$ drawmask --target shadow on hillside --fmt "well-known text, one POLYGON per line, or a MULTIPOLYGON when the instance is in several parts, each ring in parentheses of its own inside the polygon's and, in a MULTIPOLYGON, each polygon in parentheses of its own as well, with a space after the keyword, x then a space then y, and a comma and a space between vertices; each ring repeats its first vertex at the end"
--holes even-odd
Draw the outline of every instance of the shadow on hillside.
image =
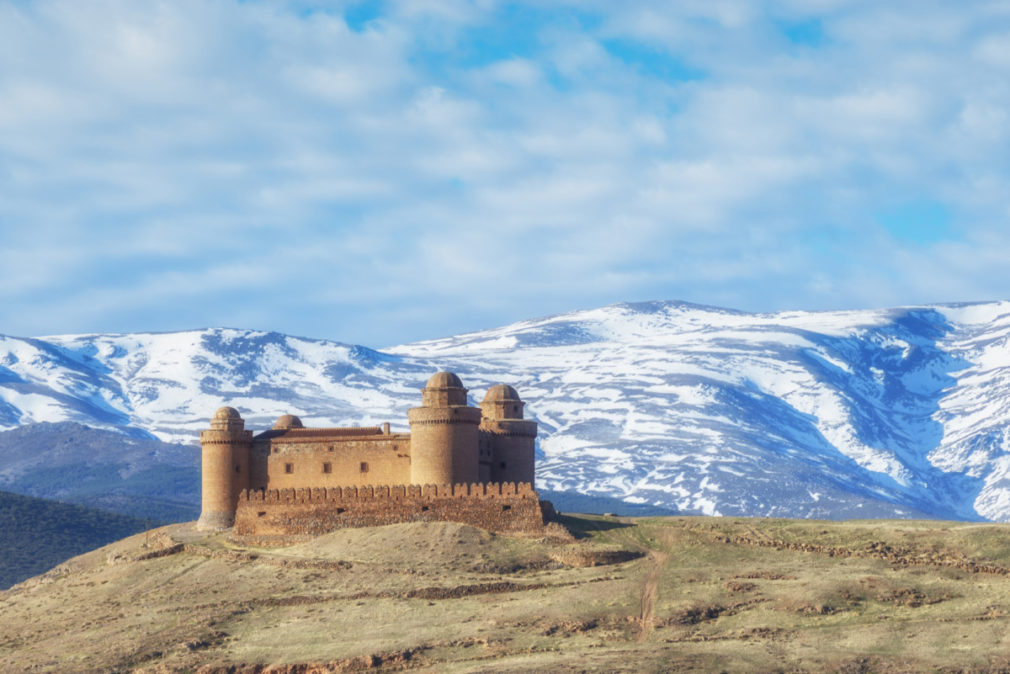
POLYGON ((559 523, 563 526, 577 539, 582 539, 589 538, 593 532, 610 530, 629 527, 634 525, 627 523, 612 519, 600 519, 593 517, 579 517, 560 514, 556 514, 553 520, 559 523))
POLYGON ((558 512, 594 514, 611 513, 620 516, 631 516, 640 517, 678 515, 678 511, 673 508, 631 503, 612 497, 590 494, 582 494, 575 492, 554 491, 546 489, 538 489, 540 498, 550 501, 558 512))
MULTIPOLYGON (((951 374, 969 367, 970 363, 945 351, 943 341, 954 328, 943 314, 933 309, 898 310, 891 322, 843 338, 805 331, 803 335, 819 348, 801 350, 800 359, 816 377, 841 393, 851 426, 859 443, 885 457, 891 457, 910 473, 901 486, 896 483, 886 489, 904 493, 903 503, 938 516, 974 519, 971 505, 980 482, 967 476, 944 472, 930 462, 928 455, 940 445, 944 435, 943 423, 936 418, 943 398, 957 380, 951 374)), ((881 472, 876 479, 882 487, 888 483, 881 472)))
MULTIPOLYGON (((795 517, 842 518, 879 517, 929 517, 964 520, 980 519, 972 506, 983 484, 980 478, 934 466, 930 456, 944 442, 943 401, 957 383, 957 373, 973 365, 950 349, 951 334, 957 329, 942 312, 933 309, 896 309, 880 321, 839 332, 827 325, 819 327, 758 326, 745 338, 713 342, 753 369, 745 369, 743 378, 728 381, 694 375, 677 382, 709 390, 715 403, 706 406, 710 426, 720 433, 722 446, 700 446, 694 453, 687 442, 675 449, 701 469, 699 479, 717 478, 719 512, 724 515, 755 514, 795 517), (739 457, 726 466, 690 460, 707 452, 723 456, 739 457)), ((687 480, 681 485, 687 492, 701 492, 701 482, 687 480)), ((664 495, 657 489, 655 494, 639 491, 638 496, 659 503, 664 495)))

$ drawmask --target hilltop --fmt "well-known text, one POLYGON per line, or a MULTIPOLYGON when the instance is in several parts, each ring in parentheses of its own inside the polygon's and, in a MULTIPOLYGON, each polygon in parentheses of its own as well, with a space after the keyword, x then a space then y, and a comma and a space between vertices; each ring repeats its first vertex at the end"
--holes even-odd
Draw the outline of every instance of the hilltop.
POLYGON ((421 523, 343 530, 288 548, 256 548, 236 543, 225 534, 201 535, 185 523, 130 537, 72 560, 0 594, 0 669, 71 672, 114 671, 233 673, 426 669, 442 671, 661 671, 1001 671, 1010 666, 1010 646, 1004 637, 1010 624, 1010 531, 1005 525, 909 521, 826 521, 679 517, 637 519, 581 516, 563 519, 578 540, 539 541, 502 537, 456 523, 421 523))

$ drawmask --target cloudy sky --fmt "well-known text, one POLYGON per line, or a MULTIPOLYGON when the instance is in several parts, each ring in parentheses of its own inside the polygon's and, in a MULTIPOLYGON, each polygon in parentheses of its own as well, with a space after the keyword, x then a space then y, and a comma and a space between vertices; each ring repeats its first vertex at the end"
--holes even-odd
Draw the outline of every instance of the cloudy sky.
POLYGON ((1010 2, 1004 0, 879 0, 481 1, 0 0, 0 333, 27 336, 59 333, 157 331, 216 326, 260 328, 379 347, 621 301, 675 299, 748 310, 857 308, 1010 298, 1010 2))

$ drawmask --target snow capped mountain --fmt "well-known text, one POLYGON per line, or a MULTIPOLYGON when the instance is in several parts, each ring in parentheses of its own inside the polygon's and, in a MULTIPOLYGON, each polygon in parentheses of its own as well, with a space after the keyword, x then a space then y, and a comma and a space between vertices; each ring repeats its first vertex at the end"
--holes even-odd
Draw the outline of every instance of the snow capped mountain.
POLYGON ((619 305, 528 321, 496 329, 375 351, 364 347, 246 330, 220 329, 162 334, 56 336, 36 339, 0 338, 0 429, 44 421, 72 421, 173 442, 193 442, 215 409, 225 403, 239 408, 251 429, 266 429, 282 412, 298 413, 308 425, 371 425, 386 421, 406 431, 406 409, 419 404, 419 390, 433 371, 450 368, 462 377, 475 403, 494 382, 512 383, 528 403, 527 414, 539 422, 538 488, 613 497, 692 513, 810 517, 927 516, 1010 521, 1010 350, 1010 302, 933 306, 869 311, 751 314, 673 302, 619 305))

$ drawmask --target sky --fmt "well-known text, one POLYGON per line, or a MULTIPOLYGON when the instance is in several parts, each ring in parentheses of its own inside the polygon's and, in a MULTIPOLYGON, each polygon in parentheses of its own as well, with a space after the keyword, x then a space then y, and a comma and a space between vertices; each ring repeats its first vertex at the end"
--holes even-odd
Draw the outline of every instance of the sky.
POLYGON ((751 311, 847 309, 1010 298, 1010 0, 860 0, 500 1, 0 0, 0 333, 21 336, 94 332, 168 331, 219 326, 253 328, 381 347, 626 301, 679 300, 751 311))

